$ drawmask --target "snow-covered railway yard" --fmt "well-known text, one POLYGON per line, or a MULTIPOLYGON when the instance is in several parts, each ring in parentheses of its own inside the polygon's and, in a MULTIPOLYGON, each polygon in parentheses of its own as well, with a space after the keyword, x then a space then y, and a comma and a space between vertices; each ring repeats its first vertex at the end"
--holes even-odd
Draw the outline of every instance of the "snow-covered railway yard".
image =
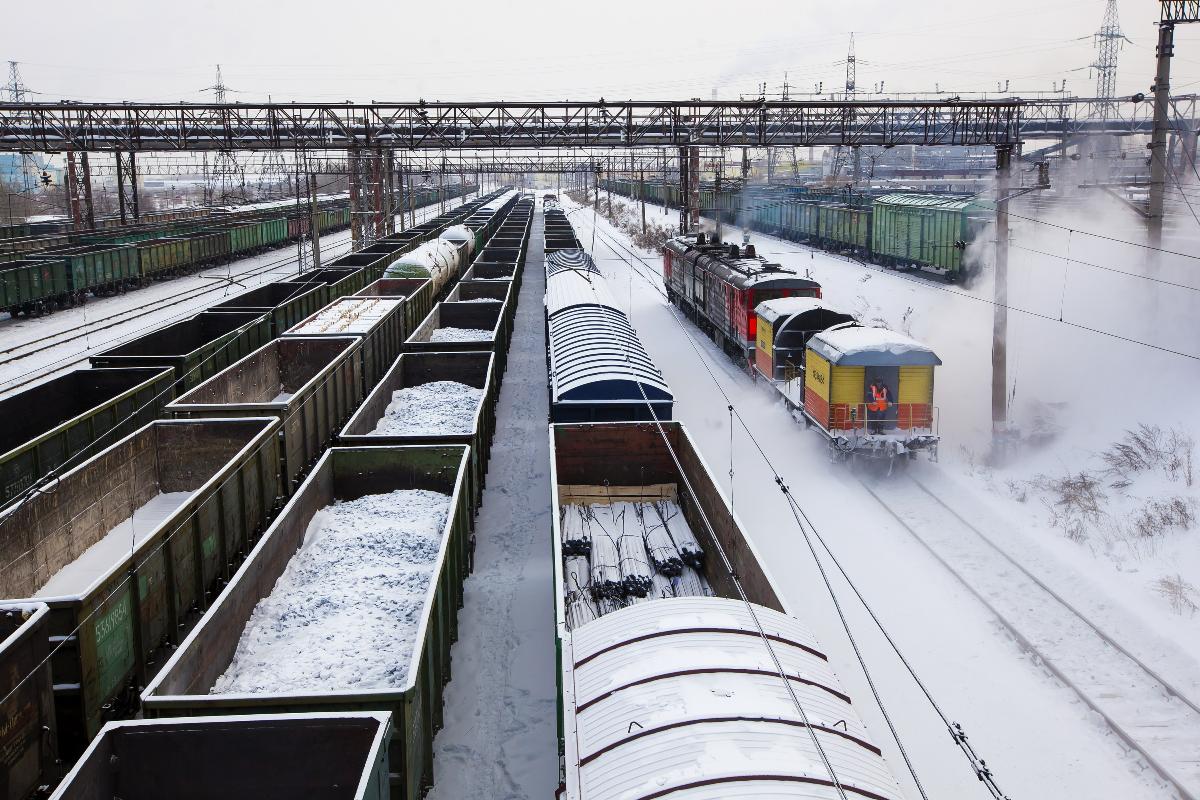
MULTIPOLYGON (((948 717, 962 725, 1006 792, 1016 796, 1170 797, 1177 790, 1095 712, 1104 712, 1193 795, 1198 787, 1195 702, 1200 696, 1195 620, 1170 614, 1141 578, 1081 549, 1045 522, 1041 507, 1013 500, 1003 487, 1051 467, 1037 451, 1024 463, 987 472, 971 459, 987 423, 969 409, 987 410, 985 364, 991 315, 978 313, 988 289, 962 289, 882 270, 761 234, 750 234, 759 253, 821 281, 827 300, 873 319, 908 325, 944 357, 946 378, 938 387, 943 438, 952 444, 941 464, 912 464, 909 475, 887 478, 828 463, 825 446, 666 301, 661 284, 661 256, 633 249, 627 236, 591 208, 567 202, 582 244, 589 248, 675 394, 675 418, 687 424, 716 471, 734 473, 726 489, 751 538, 774 567, 800 614, 838 655, 837 670, 899 777, 904 763, 881 718, 809 550, 768 467, 728 409, 722 389, 848 574, 948 717), (947 525, 945 504, 990 533, 1003 551, 975 547, 947 525), (1099 636, 1080 615, 1188 700, 1180 699, 1099 636), (1021 574, 1009 556, 1079 612, 1073 613, 1021 574), (914 534, 953 545, 939 561, 914 534), (913 478, 927 484, 938 498, 907 489, 913 478), (1075 690, 1054 676, 1060 668, 1075 690), (1108 670, 1129 668, 1128 679, 1108 670)), ((839 576, 833 586, 925 788, 934 796, 972 796, 978 784, 934 713, 839 576)), ((1044 402, 1071 397, 1057 392, 1088 376, 1096 334, 1046 323, 1048 330, 1016 324, 1017 352, 1044 402), (1056 369, 1049 355, 1038 354, 1037 337, 1079 338, 1080 363, 1058 363, 1056 380, 1039 380, 1056 369)), ((1072 451, 1081 457, 1135 424, 1106 403, 1103 410, 1088 409, 1085 430, 1069 430, 1072 451)), ((1103 338, 1108 356, 1173 361, 1170 355, 1103 338)), ((1186 539, 1166 543, 1166 563, 1149 558, 1144 569, 1165 568, 1176 551, 1187 566, 1196 558, 1186 539)), ((1167 392, 1187 388, 1194 376, 1173 371, 1167 392)), ((1014 305, 1042 299, 1027 279, 1014 305)), ((675 213, 650 206, 651 222, 673 223, 675 213)), ((1167 314, 1179 309, 1169 298, 1161 301, 1167 314)), ((741 234, 726 225, 726 241, 741 234)))
MULTIPOLYGON (((1127 540, 1069 539, 1037 501, 1047 493, 1041 473, 1075 469, 1139 421, 1126 419, 1113 404, 1060 411, 1057 451, 1026 441, 1007 464, 987 467, 975 454, 987 439, 985 363, 989 332, 981 321, 988 288, 960 288, 889 271, 760 234, 749 236, 759 252, 822 283, 826 301, 930 342, 945 359, 937 394, 944 456, 940 464, 917 460, 896 471, 830 462, 826 444, 761 381, 755 381, 665 299, 660 254, 637 249, 628 235, 590 207, 561 198, 576 235, 673 392, 675 421, 682 422, 745 531, 750 548, 775 580, 782 602, 827 654, 828 685, 854 701, 841 732, 883 752, 879 787, 894 776, 906 797, 985 797, 986 793, 946 727, 958 724, 1009 797, 1194 798, 1200 788, 1200 622, 1170 609, 1148 584, 1166 571, 1200 568, 1188 531, 1169 533, 1137 552, 1127 540), (778 485, 784 481, 802 516, 778 485)), ((552 517, 561 501, 548 440, 544 219, 540 203, 533 214, 508 359, 495 408, 494 435, 463 588, 455 641, 446 662, 445 702, 407 726, 433 754, 431 799, 551 797, 563 773, 584 765, 560 762, 554 722, 577 688, 559 683, 585 673, 564 648, 557 665, 552 517)), ((309 536, 330 549, 305 552, 343 582, 333 589, 286 574, 260 606, 218 694, 398 687, 408 680, 407 660, 413 645, 435 547, 396 558, 371 546, 371 514, 347 517, 333 538, 314 521, 309 536), (372 648, 368 665, 354 662, 373 637, 387 637, 392 648, 372 648), (302 650, 308 654, 284 671, 271 664, 302 650), (340 613, 320 619, 329 604, 340 613)), ((0 321, 0 396, 85 363, 88 355, 193 313, 236 293, 295 273, 294 248, 287 248, 40 319, 0 321)), ((1014 350, 1043 415, 1091 376, 1096 332, 1036 316, 1030 326, 1015 324, 1014 350), (1082 354, 1069 365, 1060 361, 1063 347, 1082 354), (1062 336, 1053 353, 1038 342, 1062 336)), ((643 690, 611 706, 669 723, 680 705, 758 715, 753 720, 810 726, 795 697, 800 724, 769 668, 757 682, 772 688, 762 696, 743 678, 643 690)), ((375 434, 432 437, 468 434, 487 397, 471 385, 435 381, 395 392, 375 434)), ((698 621, 730 601, 699 574, 699 544, 684 572, 695 591, 680 591, 654 570, 636 618, 655 638, 680 621, 649 603, 659 597, 693 595, 698 621)), ((567 615, 570 629, 618 630, 626 599, 607 605, 579 603, 567 615)), ((772 743, 781 764, 813 776, 805 738, 791 732, 772 743)), ((609 520, 683 506, 607 500, 588 512, 609 520)), ((1109 337, 1103 358, 1173 360, 1177 355, 1109 337)), ((1138 492, 1191 492, 1180 475, 1129 476, 1138 492)), ((1155 391, 1168 395, 1189 390, 1195 376, 1163 368, 1155 391)), ((446 341, 493 346, 493 332, 442 328, 446 341)), ((1016 274, 1014 304, 1041 302, 1045 291, 1016 274)), ((606 720, 612 740, 634 741, 637 719, 606 720)), ((337 234, 323 243, 329 259, 348 251, 349 234, 337 234)), ((718 748, 703 752, 736 765, 747 752, 718 748)), ((1168 296, 1155 301, 1161 319, 1172 319, 1179 309, 1168 296)), ((673 213, 651 206, 651 221, 669 222, 673 213)), ((1126 329, 1127 339, 1146 339, 1148 331, 1126 329)), ((612 742, 578 760, 600 759, 612 742)), ((347 486, 345 478, 312 483, 347 486)), ((371 480, 367 469, 348 482, 371 480)))

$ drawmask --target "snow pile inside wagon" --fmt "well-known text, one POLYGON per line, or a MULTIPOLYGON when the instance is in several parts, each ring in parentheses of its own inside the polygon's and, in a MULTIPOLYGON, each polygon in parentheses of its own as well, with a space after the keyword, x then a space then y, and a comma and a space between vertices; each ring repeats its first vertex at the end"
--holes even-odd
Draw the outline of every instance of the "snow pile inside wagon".
POLYGON ((429 342, 442 343, 488 341, 493 340, 493 332, 489 330, 449 327, 443 327, 433 331, 430 337, 429 342))
POLYGON ((476 413, 483 396, 483 390, 455 381, 434 381, 394 391, 391 402, 371 435, 390 436, 419 436, 470 435, 474 429, 476 413))
POLYGON ((311 692, 402 688, 407 681, 410 659, 451 503, 451 496, 427 490, 399 490, 336 503, 315 514, 306 532, 304 543, 266 598, 255 608, 228 669, 214 684, 211 694, 311 692))

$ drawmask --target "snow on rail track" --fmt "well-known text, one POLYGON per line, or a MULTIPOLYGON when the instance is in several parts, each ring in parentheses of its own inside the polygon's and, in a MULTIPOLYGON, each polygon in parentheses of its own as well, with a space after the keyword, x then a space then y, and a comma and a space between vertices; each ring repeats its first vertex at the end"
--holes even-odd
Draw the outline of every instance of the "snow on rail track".
POLYGON ((915 478, 894 476, 877 482, 862 481, 864 487, 894 519, 991 612, 1023 650, 1039 662, 1084 702, 1128 748, 1134 751, 1184 800, 1200 798, 1200 706, 1134 655, 1000 548, 984 533, 915 478))

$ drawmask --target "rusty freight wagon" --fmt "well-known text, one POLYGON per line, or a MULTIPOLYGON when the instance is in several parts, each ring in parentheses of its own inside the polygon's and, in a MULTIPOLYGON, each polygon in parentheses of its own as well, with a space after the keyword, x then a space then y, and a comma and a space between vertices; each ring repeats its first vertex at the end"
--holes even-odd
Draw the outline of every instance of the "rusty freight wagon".
POLYGON ((210 307, 207 311, 217 313, 249 313, 270 315, 271 323, 270 335, 273 339, 322 307, 322 285, 289 281, 279 281, 255 288, 210 307))
POLYGON ((402 354, 338 435, 339 446, 384 446, 448 444, 463 444, 470 446, 471 460, 468 487, 473 509, 477 509, 481 500, 495 425, 500 379, 495 373, 495 355, 489 352, 438 352, 402 354), (478 402, 471 408, 465 397, 472 394, 469 389, 478 390, 478 402), (405 403, 419 405, 423 410, 417 414, 406 413, 405 403), (437 419, 430 419, 431 407, 437 410, 437 419))
POLYGON ((426 318, 409 337, 404 344, 405 352, 438 352, 491 350, 497 355, 497 374, 503 375, 508 347, 507 333, 504 322, 507 315, 505 304, 481 303, 443 303, 437 304, 426 318))
POLYGON ((446 303, 455 303, 459 302, 484 304, 489 303, 503 304, 505 310, 504 321, 506 339, 511 340, 515 319, 518 289, 512 282, 502 281, 468 281, 464 280, 459 282, 446 298, 446 303))
POLYGON ((252 313, 221 313, 203 312, 190 318, 153 331, 90 357, 92 367, 170 367, 174 370, 177 394, 197 385, 271 339, 270 319, 267 315, 252 313))
MULTIPOLYGON (((470 507, 466 486, 470 455, 466 446, 333 448, 325 454, 199 624, 142 693, 144 714, 154 717, 376 710, 392 712, 395 732, 389 754, 393 800, 419 800, 433 779, 433 737, 442 724, 442 690, 450 678, 450 649, 457 636, 457 611, 463 600, 463 581, 469 567, 470 507), (377 662, 380 648, 389 648, 387 663, 401 668, 371 688, 303 674, 282 682, 267 662, 254 691, 227 688, 232 670, 248 665, 237 659, 244 636, 253 636, 256 607, 273 596, 294 558, 310 552, 308 531, 319 511, 395 491, 437 493, 448 504, 444 523, 437 528, 427 586, 410 613, 383 613, 381 622, 404 624, 404 642, 395 634, 361 644, 377 662)), ((278 654, 290 667, 318 652, 329 653, 330 643, 324 639, 307 647, 290 647, 278 654)), ((338 664, 354 665, 360 657, 338 651, 338 664)), ((320 592, 323 572, 308 571, 320 592)), ((389 503, 386 509, 404 509, 404 503, 389 503)), ((343 548, 332 548, 334 563, 343 548)))
POLYGON ((58 778, 56 721, 54 715, 53 682, 49 661, 50 643, 47 631, 49 610, 43 603, 17 604, 0 604, 0 796, 8 800, 29 800, 38 794, 39 787, 53 784, 58 778))
POLYGON ((304 338, 286 337, 270 342, 200 385, 181 395, 166 407, 166 413, 176 418, 277 416, 281 420, 280 437, 281 460, 286 493, 295 487, 306 469, 321 455, 364 396, 360 357, 361 341, 353 337, 304 338))
POLYGON ((326 268, 301 273, 293 278, 296 282, 316 284, 320 293, 320 306, 324 306, 340 297, 352 294, 360 290, 375 279, 369 270, 357 268, 326 268))
POLYGON ((95 453, 117 439, 156 419, 174 396, 172 371, 164 367, 147 368, 79 369, 0 400, 0 418, 6 421, 0 431, 0 508, 70 460, 85 452, 95 453))
POLYGON ((551 484, 556 510, 552 515, 559 698, 558 715, 563 798, 596 800, 693 794, 709 798, 785 796, 837 797, 828 773, 836 773, 847 796, 900 800, 900 788, 809 628, 792 615, 781 592, 683 426, 668 422, 551 425, 551 484))
POLYGON ((52 796, 50 800, 99 800, 103 798, 197 800, 202 797, 235 800, 387 800, 389 767, 386 749, 394 733, 390 717, 380 713, 351 713, 278 715, 270 717, 233 716, 187 720, 145 720, 109 723, 52 796))
POLYGON ((207 605, 209 596, 262 531, 280 494, 276 419, 154 421, 57 478, 54 492, 38 493, 0 515, 0 558, 7 566, 0 574, 0 597, 24 598, 50 606, 48 635, 55 645, 51 662, 61 753, 73 759, 106 720, 130 711, 137 701, 132 686, 143 683, 161 663, 165 648, 176 641, 207 605))
POLYGON ((368 285, 353 295, 355 297, 382 297, 404 301, 404 333, 406 338, 432 310, 434 293, 432 280, 425 278, 382 278, 368 285))
POLYGON ((361 340, 360 354, 364 392, 369 392, 379 381, 400 353, 407 334, 404 322, 404 301, 390 298, 349 296, 338 299, 285 331, 284 338, 300 337, 311 338, 338 337, 354 337, 361 340))

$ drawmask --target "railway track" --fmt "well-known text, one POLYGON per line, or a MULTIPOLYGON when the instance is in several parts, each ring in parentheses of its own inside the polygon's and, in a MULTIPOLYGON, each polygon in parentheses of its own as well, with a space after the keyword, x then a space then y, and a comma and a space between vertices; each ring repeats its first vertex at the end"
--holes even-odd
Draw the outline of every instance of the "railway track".
MULTIPOLYGON (((1200 799, 1200 704, 1118 642, 1101 627, 1010 556, 983 531, 914 477, 894 476, 878 484, 862 483, 875 500, 994 616, 1020 648, 1076 696, 1167 791, 1181 800, 1200 799)), ((640 261, 627 247, 618 248, 599 230, 595 238, 621 260, 640 261)), ((642 267, 633 270, 653 283, 642 267)))
POLYGON ((1105 631, 1005 552, 986 534, 915 478, 895 476, 877 483, 862 482, 868 493, 990 612, 1024 652, 1041 665, 1105 723, 1107 728, 1182 800, 1196 800, 1200 795, 1200 705, 1111 637, 1105 631))
MULTIPOLYGON (((0 351, 0 367, 75 340, 89 336, 97 332, 143 317, 184 302, 275 271, 295 263, 296 257, 285 257, 239 273, 227 275, 196 273, 193 277, 213 280, 211 285, 194 287, 159 298, 147 305, 128 309, 88 321, 81 325, 32 341, 24 342, 0 351)), ((344 246, 345 238, 332 243, 337 247, 344 246)))

